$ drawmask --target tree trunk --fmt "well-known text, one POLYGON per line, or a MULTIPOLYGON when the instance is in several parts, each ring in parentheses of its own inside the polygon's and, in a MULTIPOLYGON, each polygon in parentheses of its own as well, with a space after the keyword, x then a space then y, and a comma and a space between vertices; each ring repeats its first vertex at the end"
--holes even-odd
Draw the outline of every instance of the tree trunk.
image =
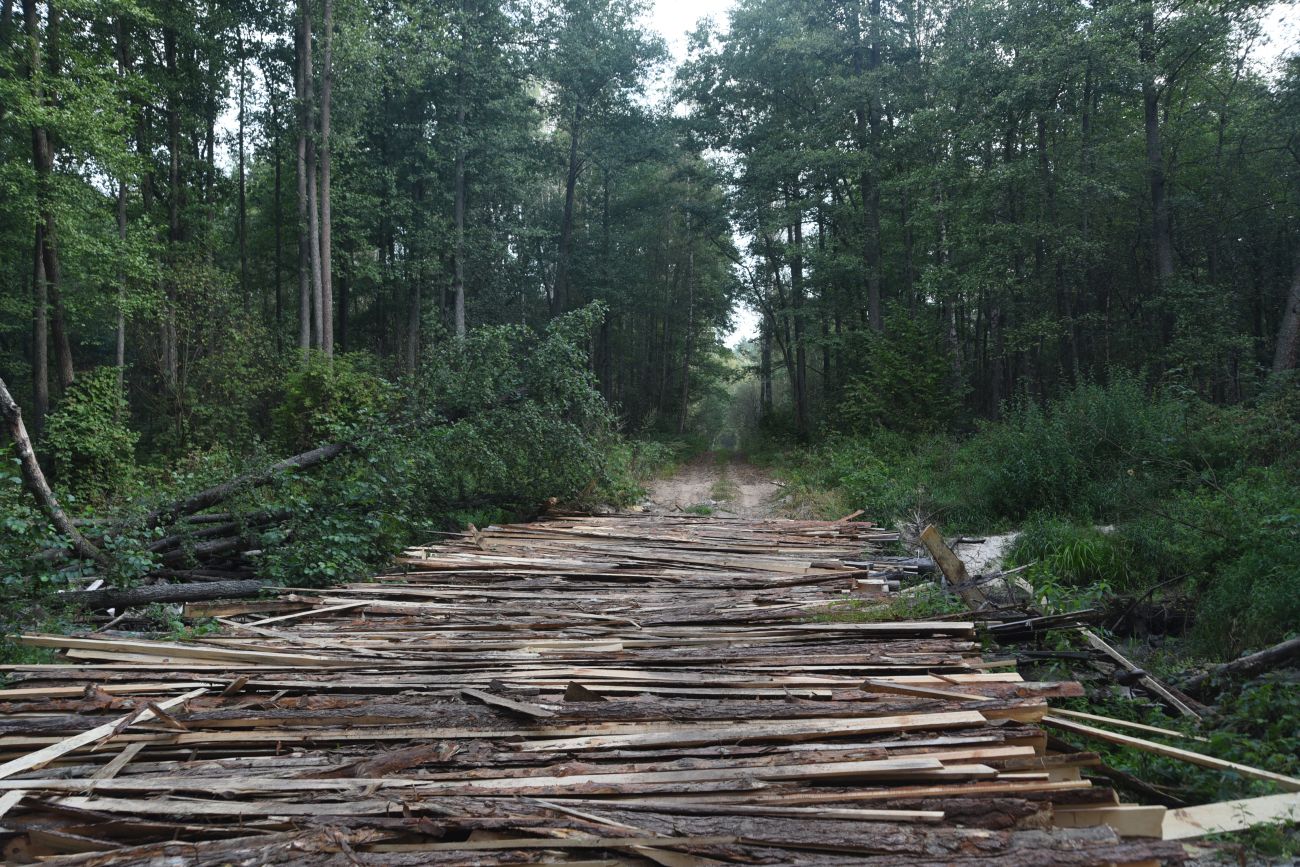
POLYGON ((1273 363, 1273 371, 1278 373, 1295 369, 1300 351, 1300 247, 1296 252, 1296 259, 1291 284, 1278 332, 1273 363))
POLYGON ((791 230, 792 251, 791 256, 791 305, 793 324, 793 339, 795 358, 795 378, 793 384, 797 434, 802 441, 810 436, 810 425, 807 388, 807 371, 804 332, 805 326, 803 312, 803 238, 802 223, 803 215, 798 190, 795 197, 798 206, 791 230))
POLYGON ((572 244, 576 182, 579 168, 578 151, 578 141, 582 112, 575 106, 570 132, 568 164, 566 177, 565 198, 559 239, 552 302, 552 315, 557 316, 565 312, 568 307, 569 262, 572 244))
POLYGON ((1154 270, 1157 284, 1163 286, 1174 273, 1172 230, 1166 188, 1166 180, 1159 114, 1160 90, 1157 86, 1156 51, 1154 0, 1144 0, 1142 7, 1142 32, 1139 43, 1139 58, 1142 64, 1143 82, 1144 123, 1148 178, 1152 211, 1152 235, 1154 270))
MULTIPOLYGON (((125 334, 126 328, 125 305, 127 290, 127 276, 124 268, 119 273, 117 316, 115 339, 115 365, 118 370, 118 388, 122 389, 124 382, 125 356, 125 334)), ((119 15, 114 22, 119 73, 124 79, 130 74, 130 58, 125 21, 119 15)), ((116 209, 118 238, 124 255, 126 249, 128 190, 126 181, 123 177, 118 183, 116 209)))
POLYGON ((459 340, 466 336, 464 274, 464 253, 465 189, 465 110, 462 73, 457 72, 456 134, 453 218, 454 227, 453 300, 454 333, 459 340))
POLYGON ((249 267, 247 243, 246 168, 245 144, 246 74, 246 61, 242 25, 238 33, 238 46, 239 62, 237 140, 238 162, 238 200, 237 204, 239 264, 240 270, 240 286, 245 312, 249 311, 250 303, 249 267))
POLYGON ((685 218, 687 245, 686 275, 687 309, 684 355, 681 379, 679 416, 678 421, 678 434, 685 434, 689 415, 690 387, 690 371, 692 360, 695 324, 694 319, 694 242, 691 234, 690 193, 690 182, 688 178, 687 208, 685 218))
POLYGON ((422 296, 420 280, 412 279, 408 302, 407 321, 406 359, 405 370, 407 374, 412 375, 417 371, 420 352, 422 308, 422 296))
POLYGON ((67 537, 75 553, 80 557, 106 565, 110 562, 106 556, 80 533, 64 512, 48 485, 38 462, 23 421, 21 411, 11 395, 4 381, 0 378, 0 416, 6 421, 10 435, 16 447, 24 483, 37 502, 41 510, 58 532, 67 537))
POLYGON ((280 132, 277 104, 279 97, 271 90, 268 79, 268 93, 271 106, 271 121, 273 130, 274 170, 273 190, 274 260, 274 338, 277 355, 282 350, 283 338, 283 218, 282 195, 282 160, 280 132))
POLYGON ((49 410, 48 333, 47 295, 43 253, 43 226, 38 220, 35 231, 35 242, 33 250, 33 301, 32 358, 34 415, 33 429, 38 438, 43 434, 45 420, 49 410))
POLYGON ((305 38, 305 50, 303 54, 303 72, 305 87, 304 117, 306 141, 306 167, 308 226, 308 244, 310 264, 312 310, 311 321, 314 346, 320 350, 324 348, 324 327, 323 270, 319 213, 319 189, 317 144, 313 137, 316 120, 315 91, 315 79, 312 54, 312 23, 310 15, 310 0, 303 0, 302 7, 305 38))
POLYGON ((310 246, 307 185, 307 164, 306 160, 309 128, 306 65, 306 57, 310 50, 310 37, 307 27, 307 0, 299 0, 299 13, 296 30, 296 52, 295 87, 298 133, 296 148, 297 162, 298 259, 299 307, 299 329, 298 344, 305 362, 311 347, 312 305, 310 275, 310 246))
POLYGON ((320 131, 321 135, 320 232, 321 286, 320 292, 321 310, 321 347, 326 358, 332 358, 334 353, 334 329, 332 259, 331 171, 332 167, 331 150, 332 56, 333 0, 323 0, 323 40, 320 131))
MULTIPOLYGON (((42 259, 39 292, 42 300, 40 316, 53 339, 60 384, 64 389, 73 382, 74 372, 59 283, 60 267, 56 243, 57 239, 51 189, 54 149, 48 130, 41 125, 32 128, 32 146, 33 164, 37 178, 37 202, 40 230, 38 235, 39 243, 35 255, 42 259)), ((35 0, 24 0, 24 21, 28 39, 28 73, 32 86, 32 97, 37 104, 43 104, 47 97, 40 82, 41 63, 39 17, 35 0)), ((59 67, 57 38, 59 17, 56 7, 49 5, 47 11, 47 42, 49 46, 47 65, 51 78, 58 76, 59 67)), ((43 426, 44 410, 38 410, 39 427, 43 426)))
POLYGON ((58 594, 55 601, 88 610, 124 609, 129 607, 159 603, 189 602, 255 596, 271 584, 263 579, 242 580, 212 581, 184 584, 163 584, 125 589, 104 589, 89 591, 72 591, 58 594))
POLYGON ((169 191, 168 202, 169 224, 166 286, 162 328, 162 365, 165 384, 175 397, 179 384, 179 372, 176 324, 177 289, 175 271, 179 243, 181 239, 181 204, 182 188, 180 180, 180 125, 176 33, 174 28, 169 26, 164 28, 164 58, 169 82, 167 90, 167 114, 169 165, 169 191))

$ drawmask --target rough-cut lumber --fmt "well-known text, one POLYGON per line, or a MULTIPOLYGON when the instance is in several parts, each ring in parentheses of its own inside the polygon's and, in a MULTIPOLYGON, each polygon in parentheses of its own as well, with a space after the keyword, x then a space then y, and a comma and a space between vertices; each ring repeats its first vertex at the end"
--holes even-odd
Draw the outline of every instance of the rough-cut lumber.
POLYGON ((1127 735, 1107 731, 1062 718, 1050 716, 1043 717, 1043 722, 1053 727, 1092 738, 1134 748, 1208 768, 1231 772, 1244 776, 1271 782, 1288 791, 1300 792, 1300 779, 1190 751, 1153 742, 1127 735))
POLYGON ((1300 821, 1300 794, 1288 793, 1207 804, 1198 806, 1169 810, 1165 816, 1163 826, 1163 838, 1167 840, 1187 839, 1219 833, 1245 830, 1258 825, 1300 821))
POLYGON ((1135 665, 1112 646, 1090 630, 1084 628, 1080 633, 1086 642, 1095 649, 1100 651, 1127 672, 1136 676, 1139 684, 1183 715, 1195 719, 1200 720, 1200 714, 1181 698, 1173 693, 1166 685, 1157 680, 1135 665))
MULTIPOLYGON (((120 720, 98 726, 57 742, 34 752, 0 764, 0 781, 21 772, 38 769, 67 754, 101 740, 113 737, 128 726, 150 720, 156 716, 153 709, 145 708, 129 714, 120 720)), ((168 710, 204 693, 206 689, 200 688, 157 704, 157 708, 168 710)))
POLYGON ((842 864, 1070 865, 1180 860, 1177 844, 1119 837, 1110 827, 1052 828, 1052 811, 1074 811, 1076 824, 1135 821, 1111 791, 1079 776, 1099 760, 1095 753, 1049 754, 1039 720, 1049 698, 1081 696, 1080 684, 1026 682, 1010 660, 984 659, 969 619, 844 624, 823 616, 864 581, 874 582, 869 604, 887 604, 894 568, 863 549, 895 536, 865 524, 642 515, 598 517, 553 516, 542 523, 477 529, 407 553, 408 571, 328 590, 276 588, 278 599, 187 606, 193 616, 215 615, 222 631, 182 643, 108 631, 86 636, 29 636, 22 640, 60 652, 60 662, 3 667, 15 685, 0 692, 0 760, 22 766, 0 782, 6 827, 26 858, 85 865, 386 865, 500 863, 651 863, 688 867, 725 863, 842 864), (199 690, 182 716, 167 714, 167 705, 199 690), (112 734, 111 750, 85 738, 90 728, 112 734))

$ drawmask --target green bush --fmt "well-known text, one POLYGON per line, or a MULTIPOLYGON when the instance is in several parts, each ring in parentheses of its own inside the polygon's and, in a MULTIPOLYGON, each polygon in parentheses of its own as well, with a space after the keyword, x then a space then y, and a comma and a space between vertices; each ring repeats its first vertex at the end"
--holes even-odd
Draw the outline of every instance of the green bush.
MULTIPOLYGON (((555 321, 542 335, 518 326, 478 328, 463 340, 441 340, 429 351, 416 377, 400 386, 373 384, 374 390, 393 395, 381 423, 365 426, 365 414, 340 421, 337 413, 320 414, 346 429, 354 451, 313 472, 283 481, 275 495, 295 516, 265 557, 263 570, 272 577, 297 583, 320 583, 363 576, 405 546, 426 539, 435 530, 459 529, 466 522, 483 523, 537 514, 550 498, 576 505, 626 499, 637 483, 627 475, 628 462, 619 459, 613 420, 591 377, 584 349, 594 313, 584 309, 555 321)), ((359 382, 354 370, 334 378, 316 371, 303 378, 313 384, 299 391, 316 395, 316 383, 359 382)))
POLYGON ((886 332, 854 332, 849 355, 863 360, 864 370, 849 377, 838 405, 838 428, 860 434, 880 426, 912 434, 945 429, 952 424, 960 408, 961 394, 956 386, 950 358, 945 349, 942 336, 930 317, 914 317, 902 306, 890 310, 890 329, 886 332))
POLYGON ((42 445, 50 460, 57 480, 62 488, 86 500, 100 501, 129 481, 134 469, 134 449, 139 436, 127 426, 128 409, 116 367, 100 367, 82 374, 65 392, 56 410, 49 416, 42 445))
POLYGON ((358 430, 377 423, 388 409, 395 394, 394 387, 369 368, 369 359, 362 355, 343 355, 331 360, 312 352, 306 363, 287 377, 283 398, 272 414, 277 440, 283 449, 291 453, 298 453, 324 443, 348 438, 358 430))

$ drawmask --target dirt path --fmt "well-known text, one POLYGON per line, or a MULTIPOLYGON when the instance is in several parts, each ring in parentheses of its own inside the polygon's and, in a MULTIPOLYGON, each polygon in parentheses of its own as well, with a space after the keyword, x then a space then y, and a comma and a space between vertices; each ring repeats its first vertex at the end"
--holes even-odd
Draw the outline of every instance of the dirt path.
POLYGON ((648 485, 647 509, 654 512, 689 512, 745 517, 779 517, 779 506, 775 500, 781 489, 766 472, 739 456, 726 453, 708 452, 697 456, 683 466, 671 477, 652 481, 648 485))

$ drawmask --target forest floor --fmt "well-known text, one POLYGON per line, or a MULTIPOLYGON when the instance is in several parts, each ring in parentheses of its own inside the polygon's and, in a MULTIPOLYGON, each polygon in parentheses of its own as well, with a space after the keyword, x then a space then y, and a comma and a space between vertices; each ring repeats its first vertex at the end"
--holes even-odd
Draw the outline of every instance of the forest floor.
POLYGON ((711 451, 698 454, 677 468, 671 476, 650 481, 644 507, 651 512, 681 512, 753 518, 784 517, 779 500, 781 486, 763 469, 749 462, 744 455, 725 451, 711 451))

